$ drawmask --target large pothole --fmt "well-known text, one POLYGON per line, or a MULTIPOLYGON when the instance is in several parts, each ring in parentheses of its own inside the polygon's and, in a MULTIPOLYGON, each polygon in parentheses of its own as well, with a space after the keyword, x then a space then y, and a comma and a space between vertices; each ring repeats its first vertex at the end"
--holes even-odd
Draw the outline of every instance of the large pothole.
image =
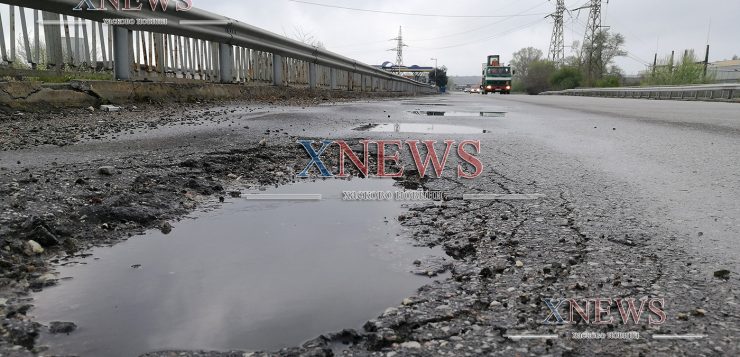
POLYGON ((295 345, 324 333, 349 328, 357 328, 430 281, 427 277, 411 274, 416 260, 428 255, 441 256, 441 251, 414 247, 399 236, 401 229, 396 217, 405 210, 399 201, 343 201, 342 191, 378 191, 401 190, 390 180, 356 179, 299 183, 257 193, 321 195, 321 200, 291 200, 289 195, 270 200, 235 199, 218 209, 197 214, 176 224, 169 235, 155 231, 108 248, 97 248, 86 258, 63 262, 57 269, 61 282, 34 295, 33 314, 39 322, 72 321, 79 327, 70 335, 43 333, 38 344, 51 346, 51 352, 84 356, 132 356, 156 350, 176 349, 195 350, 271 350, 295 345))

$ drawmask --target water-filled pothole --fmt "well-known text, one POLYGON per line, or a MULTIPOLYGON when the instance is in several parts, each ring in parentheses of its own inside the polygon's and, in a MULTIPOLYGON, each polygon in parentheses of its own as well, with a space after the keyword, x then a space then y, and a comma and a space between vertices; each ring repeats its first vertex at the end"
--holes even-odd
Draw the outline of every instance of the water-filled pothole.
POLYGON ((355 128, 354 130, 360 131, 381 132, 414 133, 448 134, 475 134, 486 133, 486 130, 479 128, 467 126, 442 124, 418 123, 385 123, 383 124, 370 124, 355 128))
POLYGON ((408 102, 401 102, 402 105, 406 105, 423 106, 450 106, 450 104, 440 103, 426 103, 408 102))
POLYGON ((487 111, 475 112, 453 111, 422 111, 418 110, 410 112, 417 115, 428 116, 434 116, 457 117, 505 117, 507 113, 502 111, 487 111))
POLYGON ((397 235, 402 230, 395 218, 405 210, 400 202, 388 201, 372 202, 342 201, 342 191, 352 190, 371 191, 399 190, 390 179, 330 180, 290 185, 259 193, 282 194, 322 194, 324 199, 316 201, 235 200, 216 210, 197 214, 197 218, 180 221, 169 235, 152 232, 108 248, 93 249, 91 256, 73 264, 58 267, 59 277, 73 277, 34 295, 33 314, 39 322, 70 321, 79 325, 78 329, 69 335, 41 335, 40 344, 52 346, 52 352, 90 356, 133 356, 152 351, 169 349, 268 350, 297 345, 322 333, 360 327, 364 322, 380 314, 389 306, 394 306, 430 279, 410 274, 414 260, 430 255, 441 256, 441 251, 414 247, 397 235))

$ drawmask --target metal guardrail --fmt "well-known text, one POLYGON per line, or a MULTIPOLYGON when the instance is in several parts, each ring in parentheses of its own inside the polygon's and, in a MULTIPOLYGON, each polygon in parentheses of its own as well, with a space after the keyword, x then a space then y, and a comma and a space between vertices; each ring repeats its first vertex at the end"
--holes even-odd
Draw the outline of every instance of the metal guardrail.
MULTIPOLYGON (((0 0, 9 6, 11 43, 6 46, 3 25, 0 17, 0 50, 4 62, 12 66, 20 60, 33 69, 108 71, 113 70, 116 80, 137 80, 194 79, 225 83, 263 83, 277 85, 305 85, 311 88, 339 89, 361 91, 388 91, 412 93, 431 93, 436 91, 433 87, 388 72, 323 49, 317 48, 235 20, 195 8, 185 11, 177 11, 173 0, 165 12, 160 3, 156 11, 152 11, 147 1, 142 1, 143 6, 140 11, 115 11, 107 0, 108 11, 77 11, 73 9, 86 3, 79 0, 0 0), (112 25, 106 24, 107 19, 156 20, 160 24, 112 25), (20 14, 22 41, 20 59, 14 41, 17 30, 16 14, 20 14), (25 8, 33 9, 33 32, 28 31, 25 8)), ((99 0, 92 0, 91 4, 99 4, 99 0)))
POLYGON ((713 84, 709 85, 666 86, 644 87, 627 87, 605 88, 583 88, 571 89, 560 91, 551 91, 539 93, 543 95, 560 95, 583 96, 627 98, 663 99, 666 100, 698 100, 735 101, 740 100, 740 84, 713 84))

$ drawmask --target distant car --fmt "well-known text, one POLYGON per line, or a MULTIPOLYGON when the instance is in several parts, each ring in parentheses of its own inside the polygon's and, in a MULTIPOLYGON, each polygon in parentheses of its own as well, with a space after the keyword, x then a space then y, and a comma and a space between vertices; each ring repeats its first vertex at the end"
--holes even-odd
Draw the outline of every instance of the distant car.
POLYGON ((480 93, 481 89, 480 91, 480 88, 472 88, 470 92, 471 93, 480 93))
POLYGON ((465 93, 469 93, 471 92, 471 88, 466 87, 465 89, 464 87, 464 91, 465 93))

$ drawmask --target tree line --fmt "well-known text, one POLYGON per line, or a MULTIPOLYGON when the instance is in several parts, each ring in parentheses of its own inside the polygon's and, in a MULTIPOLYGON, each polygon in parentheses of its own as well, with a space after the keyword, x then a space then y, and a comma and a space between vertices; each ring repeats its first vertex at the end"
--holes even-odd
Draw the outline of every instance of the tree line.
MULTIPOLYGON (((550 90, 561 90, 582 87, 615 87, 624 85, 624 75, 622 69, 613 63, 617 57, 627 56, 628 52, 624 50, 625 38, 620 34, 602 30, 597 35, 592 46, 580 46, 577 42, 571 47, 575 53, 565 58, 562 64, 551 61, 543 56, 543 51, 533 47, 523 48, 512 55, 511 66, 516 72, 512 85, 514 91, 536 94, 550 90)), ((714 79, 711 73, 706 73, 704 63, 698 60, 693 50, 687 50, 682 57, 674 61, 674 56, 669 56, 658 62, 640 77, 640 85, 698 84, 703 83, 711 83, 714 79)))

